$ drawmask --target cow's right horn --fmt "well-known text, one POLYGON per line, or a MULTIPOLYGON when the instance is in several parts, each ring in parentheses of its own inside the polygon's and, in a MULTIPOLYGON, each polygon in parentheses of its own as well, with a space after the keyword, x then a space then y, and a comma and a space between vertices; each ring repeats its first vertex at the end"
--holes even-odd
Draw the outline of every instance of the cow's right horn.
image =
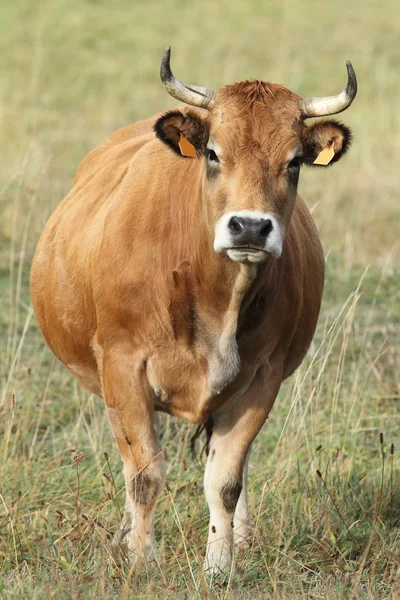
POLYGON ((216 96, 216 91, 210 88, 205 88, 186 84, 175 78, 171 70, 170 60, 171 49, 169 45, 166 49, 161 62, 160 75, 162 82, 167 92, 176 99, 185 103, 207 109, 211 109, 216 96))
POLYGON ((348 108, 353 101, 357 93, 357 80, 354 70, 350 61, 347 61, 346 64, 348 76, 348 80, 346 88, 339 94, 335 96, 325 97, 310 97, 301 99, 299 103, 303 118, 323 116, 340 113, 348 108))

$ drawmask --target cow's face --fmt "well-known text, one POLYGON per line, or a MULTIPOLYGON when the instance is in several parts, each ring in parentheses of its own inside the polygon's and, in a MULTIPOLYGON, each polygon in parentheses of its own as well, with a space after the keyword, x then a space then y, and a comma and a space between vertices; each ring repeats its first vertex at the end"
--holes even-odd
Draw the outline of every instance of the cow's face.
MULTIPOLYGON (((203 197, 206 204, 213 234, 213 243, 215 251, 226 255, 235 262, 262 263, 270 257, 280 257, 296 197, 300 168, 303 163, 311 165, 323 149, 334 147, 334 156, 329 164, 338 161, 349 146, 351 134, 347 127, 333 120, 319 121, 308 127, 304 122, 299 106, 300 97, 281 86, 257 81, 250 81, 228 86, 219 91, 209 115, 203 119, 193 110, 183 113, 174 110, 160 118, 155 128, 158 137, 182 157, 179 142, 182 134, 195 148, 198 159, 203 163, 203 197)), ((181 160, 196 160, 183 156, 181 160)))

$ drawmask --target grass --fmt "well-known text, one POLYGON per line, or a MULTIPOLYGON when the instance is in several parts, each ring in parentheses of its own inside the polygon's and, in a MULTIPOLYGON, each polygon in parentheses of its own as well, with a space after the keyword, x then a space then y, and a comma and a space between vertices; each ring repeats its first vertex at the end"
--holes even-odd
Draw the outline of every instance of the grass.
POLYGON ((8 52, 0 65, 1 138, 0 191, 0 375, 0 597, 5 598, 129 598, 400 598, 399 338, 400 314, 398 227, 400 212, 397 166, 400 151, 398 10, 395 2, 369 3, 258 2, 203 3, 106 1, 67 1, 32 3, 22 0, 0 6, 0 35, 8 52), (185 422, 164 417, 162 442, 168 459, 168 486, 157 504, 156 533, 159 549, 159 562, 136 575, 115 564, 110 555, 110 539, 118 526, 123 503, 121 463, 101 401, 85 392, 44 346, 30 307, 28 280, 34 246, 48 216, 67 191, 81 158, 115 128, 174 105, 158 81, 159 60, 167 43, 173 46, 173 67, 179 77, 200 85, 218 85, 255 76, 280 82, 305 95, 337 93, 344 86, 346 58, 351 58, 359 78, 359 97, 342 118, 354 130, 355 144, 349 156, 329 171, 304 170, 299 189, 311 206, 326 250, 327 278, 319 326, 308 358, 292 378, 284 384, 269 420, 255 443, 250 466, 250 499, 255 525, 254 546, 238 553, 236 570, 227 585, 208 588, 200 570, 206 542, 207 512, 202 485, 202 471, 192 462, 187 444, 192 431, 185 422))

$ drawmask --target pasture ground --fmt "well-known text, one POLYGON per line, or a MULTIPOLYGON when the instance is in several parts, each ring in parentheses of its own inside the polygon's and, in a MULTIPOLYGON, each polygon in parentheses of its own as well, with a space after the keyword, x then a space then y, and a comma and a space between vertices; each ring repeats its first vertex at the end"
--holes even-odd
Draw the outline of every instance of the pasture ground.
POLYGON ((239 2, 211 2, 100 0, 47 0, 37 3, 20 0, 0 4, 0 36, 4 49, 0 63, 1 141, 0 184, 0 598, 285 598, 400 598, 399 335, 400 331, 399 236, 400 79, 399 12, 394 0, 379 2, 239 2), (35 244, 47 218, 68 190, 82 157, 116 128, 174 105, 158 81, 159 60, 167 43, 173 46, 172 66, 180 79, 213 87, 252 77, 277 81, 304 95, 330 95, 344 88, 346 59, 352 59, 359 81, 359 96, 342 118, 354 130, 355 144, 348 156, 330 170, 303 170, 299 186, 318 224, 326 253, 327 273, 323 307, 318 328, 309 356, 294 376, 284 384, 268 422, 255 442, 250 467, 250 497, 255 526, 253 546, 238 553, 236 569, 227 583, 207 586, 200 569, 206 541, 207 512, 202 483, 202 469, 191 460, 187 442, 194 430, 181 421, 166 417, 162 441, 168 460, 168 485, 157 504, 156 529, 159 551, 158 563, 134 575, 110 557, 110 538, 118 526, 124 500, 120 459, 100 400, 86 393, 45 347, 32 314, 28 290, 29 268, 35 244))

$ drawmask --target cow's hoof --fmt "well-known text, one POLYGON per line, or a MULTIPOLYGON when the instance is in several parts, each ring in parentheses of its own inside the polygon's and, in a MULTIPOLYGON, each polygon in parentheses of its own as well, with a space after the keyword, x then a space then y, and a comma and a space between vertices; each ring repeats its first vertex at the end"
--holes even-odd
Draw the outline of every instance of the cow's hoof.
POLYGON ((121 560, 124 562, 129 562, 129 557, 128 536, 131 532, 131 523, 127 520, 124 519, 121 524, 120 528, 115 535, 112 542, 111 547, 111 551, 113 556, 118 564, 121 560))
POLYGON ((205 574, 208 579, 222 581, 226 580, 230 577, 233 566, 233 559, 231 555, 226 554, 220 555, 214 553, 212 554, 208 554, 204 562, 203 568, 205 574))
POLYGON ((156 548, 154 540, 151 535, 147 535, 142 539, 138 538, 137 533, 132 527, 129 520, 124 520, 119 530, 112 541, 111 549, 113 557, 118 564, 122 561, 132 567, 140 568, 147 565, 150 561, 156 557, 156 548))

